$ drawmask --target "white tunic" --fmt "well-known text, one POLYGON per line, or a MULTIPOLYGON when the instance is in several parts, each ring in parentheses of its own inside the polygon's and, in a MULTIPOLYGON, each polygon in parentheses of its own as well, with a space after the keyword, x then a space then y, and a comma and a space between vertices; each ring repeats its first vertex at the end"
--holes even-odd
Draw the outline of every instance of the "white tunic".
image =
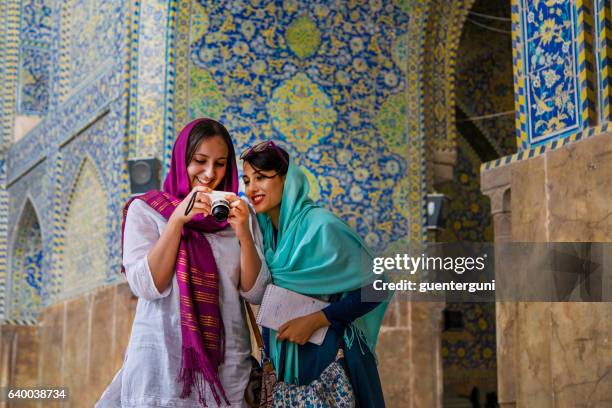
MULTIPOLYGON (((148 252, 159 238, 167 220, 141 200, 135 200, 129 207, 125 227, 123 263, 130 288, 139 299, 123 366, 116 375, 95 406, 101 408, 114 407, 199 407, 197 400, 197 390, 193 386, 191 396, 185 400, 179 398, 183 386, 176 380, 181 364, 181 336, 178 287, 175 274, 167 289, 160 294, 154 285, 147 259, 148 252)), ((211 246, 218 270, 220 283, 220 310, 225 332, 225 361, 219 368, 219 378, 232 407, 246 407, 243 396, 250 372, 250 339, 244 311, 240 301, 240 295, 250 302, 256 304, 260 303, 266 286, 270 281, 270 274, 262 254, 262 238, 254 213, 251 207, 250 228, 263 265, 253 288, 247 292, 239 292, 240 264, 240 248, 233 229, 229 227, 222 231, 204 234, 211 246)), ((216 403, 208 388, 208 407, 215 407, 216 403)))

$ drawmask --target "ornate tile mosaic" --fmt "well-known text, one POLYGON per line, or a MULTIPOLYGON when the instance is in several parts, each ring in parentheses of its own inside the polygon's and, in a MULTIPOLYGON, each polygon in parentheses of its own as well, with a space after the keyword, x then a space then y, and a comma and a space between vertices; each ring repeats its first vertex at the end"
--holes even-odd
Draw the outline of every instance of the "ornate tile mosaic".
MULTIPOLYGON (((125 198, 125 184, 122 171, 125 167, 124 134, 118 132, 121 128, 117 113, 110 112, 91 125, 85 132, 62 148, 61 175, 61 186, 58 193, 61 198, 60 217, 63 225, 70 218, 71 210, 66 198, 74 196, 74 191, 81 191, 78 174, 82 173, 83 160, 89 160, 89 174, 96 174, 96 182, 102 191, 95 194, 102 194, 104 198, 104 207, 99 210, 99 214, 107 214, 96 223, 96 228, 106 231, 103 239, 98 239, 98 244, 104 242, 103 246, 99 250, 107 254, 106 274, 105 278, 109 282, 117 279, 120 266, 120 248, 117 244, 120 240, 120 234, 121 212, 125 198), (109 137, 108 132, 113 130, 114 125, 117 132, 114 138, 109 137), (97 169, 94 173, 92 168, 97 169)), ((70 236, 68 230, 62 228, 64 248, 68 246, 69 242, 78 241, 74 236, 70 236)), ((83 214, 80 219, 87 219, 89 225, 89 219, 83 214)))
POLYGON ((525 110, 525 128, 527 144, 534 145, 581 130, 588 122, 588 117, 583 114, 586 110, 586 83, 582 83, 586 68, 579 58, 583 39, 580 35, 578 10, 582 7, 580 1, 565 0, 552 3, 541 1, 532 2, 523 0, 519 4, 521 39, 515 44, 521 47, 522 69, 518 74, 519 81, 523 81, 525 110))
MULTIPOLYGON (((410 18, 407 32, 396 39, 394 57, 400 68, 406 72, 407 87, 406 92, 407 96, 406 100, 407 114, 406 123, 409 136, 407 150, 407 163, 406 176, 408 180, 407 191, 399 193, 402 198, 408 196, 407 205, 401 205, 408 219, 410 241, 421 242, 427 238, 424 230, 426 185, 425 174, 425 146, 424 142, 425 134, 423 119, 423 71, 424 49, 426 33, 425 29, 428 12, 428 2, 421 0, 411 2, 405 1, 399 3, 403 9, 410 8, 410 18)), ((395 203, 402 203, 402 199, 396 199, 395 203)))
POLYGON ((7 218, 11 221, 8 233, 11 257, 11 284, 9 288, 11 295, 10 316, 14 319, 31 319, 47 297, 50 283, 50 265, 48 241, 52 233, 51 221, 46 210, 50 201, 49 192, 52 188, 51 178, 47 174, 46 162, 42 162, 23 176, 21 183, 14 183, 8 188, 9 197, 7 218), (25 254, 31 252, 30 239, 39 242, 36 246, 41 252, 39 267, 41 271, 40 280, 37 291, 27 290, 28 284, 25 280, 25 276, 17 270, 23 270, 23 259, 15 263, 15 253, 25 254), (32 238, 32 227, 35 223, 37 234, 32 238), (31 311, 29 305, 39 305, 31 311))
MULTIPOLYGON (((468 13, 475 0, 465 0, 448 2, 443 0, 433 0, 428 3, 424 45, 425 51, 423 58, 424 66, 422 75, 424 100, 423 105, 422 119, 425 125, 425 142, 428 146, 426 152, 427 160, 432 161, 431 152, 436 151, 453 151, 455 147, 455 106, 456 100, 454 82, 458 48, 462 30, 468 13)), ((428 165, 427 170, 427 182, 430 186, 433 182, 432 169, 428 165)))
POLYGON ((22 41, 25 40, 28 42, 50 45, 53 41, 55 34, 53 16, 53 2, 46 0, 23 0, 21 3, 21 31, 20 36, 22 41))
POLYGON ((139 29, 137 63, 137 86, 136 90, 137 104, 135 122, 134 137, 130 146, 130 157, 160 157, 162 149, 162 138, 160 137, 164 132, 165 90, 167 61, 165 57, 166 41, 166 27, 168 23, 168 2, 160 0, 141 2, 139 13, 139 29))
POLYGON ((21 63, 19 75, 20 83, 19 106, 19 113, 27 115, 46 115, 49 98, 50 51, 37 48, 22 47, 20 55, 21 59, 21 63))
MULTIPOLYGON (((7 89, 16 89, 17 69, 22 60, 9 46, 20 44, 19 35, 31 37, 24 45, 38 51, 41 44, 50 44, 51 62, 45 62, 51 84, 48 88, 48 115, 22 139, 8 148, 12 139, 15 99, 2 97, 2 121, 4 142, 8 149, 2 159, 2 181, 10 183, 8 192, 2 191, 2 197, 8 197, 3 207, 9 210, 2 218, 12 229, 1 235, 0 244, 5 245, 7 235, 13 240, 24 231, 17 228, 19 210, 26 198, 30 198, 34 206, 41 209, 40 215, 41 244, 43 254, 40 299, 43 306, 62 298, 63 280, 63 255, 66 248, 66 200, 74 184, 79 165, 87 155, 101 171, 96 191, 110 198, 105 201, 102 225, 103 236, 96 241, 97 251, 105 255, 101 282, 111 282, 119 279, 119 242, 121 208, 127 196, 127 105, 130 82, 127 47, 127 22, 130 17, 127 3, 118 1, 76 1, 60 4, 56 2, 25 1, 14 10, 2 4, 5 33, 14 33, 1 48, 4 83, 7 89), (62 8, 51 10, 48 4, 62 8)), ((3 301, 7 283, 4 264, 0 264, 0 291, 3 301)), ((34 298, 21 294, 19 305, 30 304, 34 298)), ((83 220, 72 217, 73 225, 86 224, 83 220)), ((19 306, 16 314, 29 307, 19 306)), ((18 245, 16 249, 22 252, 26 250, 18 245)))
POLYGON ((114 63, 113 57, 117 49, 121 49, 121 34, 124 22, 121 4, 114 0, 70 0, 62 3, 61 51, 60 55, 62 99, 73 93, 79 86, 102 70, 111 68, 114 63))
POLYGON ((35 319, 42 304, 43 272, 43 253, 40 223, 31 203, 27 201, 22 212, 18 226, 18 232, 13 245, 11 270, 10 319, 35 319))
POLYGON ((20 47, 19 91, 17 113, 25 115, 34 115, 41 116, 46 114, 48 109, 50 88, 51 53, 55 33, 53 29, 53 13, 52 2, 48 0, 30 0, 21 2, 20 47))
POLYGON ((457 242, 461 241, 472 242, 488 242, 493 241, 493 228, 490 210, 489 199, 480 192, 480 166, 482 161, 466 141, 462 135, 457 138, 457 164, 454 169, 453 180, 441 185, 438 191, 449 197, 449 207, 447 217, 448 224, 445 230, 440 232, 439 242, 457 242))
POLYGON ((599 122, 606 122, 612 120, 612 114, 610 110, 611 87, 610 78, 612 74, 611 66, 612 38, 612 5, 610 0, 593 0, 595 21, 594 22, 595 26, 594 30, 595 34, 595 57, 597 69, 597 92, 598 104, 600 113, 599 118, 599 122))
POLYGON ((67 201, 67 209, 65 225, 65 237, 66 243, 63 256, 63 293, 68 296, 90 290, 103 283, 108 273, 108 263, 109 259, 106 249, 107 245, 100 245, 109 237, 108 224, 108 198, 100 180, 100 175, 91 159, 87 158, 81 163, 78 175, 67 201))
POLYGON ((0 159, 0 262, 0 318, 5 318, 5 303, 9 270, 8 269, 8 229, 9 221, 7 212, 9 195, 5 188, 7 180, 7 160, 6 152, 13 139, 14 113, 16 109, 16 90, 18 85, 19 45, 20 19, 20 6, 18 2, 5 2, 0 3, 1 10, 0 17, 2 24, 3 41, 0 41, 0 72, 3 83, 0 100, 1 106, 0 117, 2 144, 0 159))
POLYGON ((210 116, 219 112, 219 119, 226 124, 237 141, 239 151, 256 140, 271 138, 282 142, 301 166, 309 170, 313 188, 320 193, 320 203, 331 208, 357 229, 371 246, 381 247, 408 234, 408 223, 405 203, 408 198, 406 158, 408 151, 408 134, 405 123, 406 67, 397 65, 406 61, 404 54, 408 17, 399 5, 391 2, 376 2, 366 5, 355 2, 238 2, 223 4, 212 2, 192 2, 190 12, 191 24, 189 77, 202 79, 190 82, 188 107, 191 114, 210 116))
POLYGON ((188 107, 188 91, 191 81, 188 62, 190 29, 190 19, 194 18, 195 22, 193 26, 196 30, 200 27, 205 28, 208 21, 206 15, 194 15, 190 14, 191 0, 170 0, 169 5, 167 40, 167 69, 165 102, 166 106, 164 120, 165 124, 163 136, 163 144, 162 165, 162 171, 164 178, 171 159, 171 154, 175 136, 175 123, 184 124, 190 116, 190 111, 194 107, 188 107))

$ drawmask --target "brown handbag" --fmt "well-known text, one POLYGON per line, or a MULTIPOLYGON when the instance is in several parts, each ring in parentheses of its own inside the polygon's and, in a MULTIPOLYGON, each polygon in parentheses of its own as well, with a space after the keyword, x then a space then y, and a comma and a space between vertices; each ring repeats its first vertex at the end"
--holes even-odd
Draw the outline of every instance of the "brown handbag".
POLYGON ((257 346, 260 351, 261 357, 260 362, 251 354, 251 371, 248 384, 245 390, 245 400, 248 406, 252 408, 274 408, 274 387, 277 381, 275 372, 271 362, 266 355, 261 332, 258 326, 250 304, 244 300, 250 325, 254 334, 257 346))

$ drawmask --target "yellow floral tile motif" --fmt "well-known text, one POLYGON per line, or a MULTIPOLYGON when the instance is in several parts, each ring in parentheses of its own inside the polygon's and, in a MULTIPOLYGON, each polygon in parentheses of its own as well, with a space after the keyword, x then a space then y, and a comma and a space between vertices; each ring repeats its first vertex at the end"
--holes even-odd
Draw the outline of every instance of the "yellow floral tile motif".
POLYGON ((193 2, 191 13, 190 32, 190 39, 198 39, 202 37, 207 31, 209 27, 209 20, 207 12, 201 4, 197 2, 193 2))
POLYGON ((191 65, 189 75, 190 79, 190 83, 189 87, 190 91, 189 107, 191 119, 202 117, 206 117, 215 118, 219 117, 222 112, 227 105, 226 101, 215 82, 212 78, 209 72, 194 65, 191 65))
POLYGON ((268 109, 272 118, 272 125, 288 140, 293 143, 298 150, 305 151, 330 134, 337 119, 337 115, 328 96, 303 73, 299 73, 294 77, 288 80, 274 91, 268 109))
POLYGON ((388 146, 390 150, 401 155, 405 155, 407 150, 406 106, 406 95, 403 93, 399 93, 388 98, 382 105, 373 122, 379 131, 382 138, 388 146))
MULTIPOLYGON (((408 0, 396 0, 396 2, 402 10, 403 11, 408 14, 412 11, 413 5, 412 6, 412 1, 408 0)), ((382 0, 378 0, 381 2, 382 4, 382 0)))
POLYGON ((299 58, 304 59, 316 53, 321 43, 321 34, 315 23, 313 21, 308 15, 302 15, 292 22, 287 29, 286 34, 286 39, 290 48, 299 58))

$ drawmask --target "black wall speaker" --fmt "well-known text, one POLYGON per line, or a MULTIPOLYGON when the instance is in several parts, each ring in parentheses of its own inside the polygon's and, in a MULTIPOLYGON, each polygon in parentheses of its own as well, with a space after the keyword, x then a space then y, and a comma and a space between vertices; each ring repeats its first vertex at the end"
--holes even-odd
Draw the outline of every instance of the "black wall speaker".
POLYGON ((161 165, 159 160, 155 158, 146 158, 142 159, 134 159, 128 160, 128 165, 130 178, 131 194, 137 194, 144 193, 153 189, 159 190, 161 185, 160 180, 160 173, 161 165))
POLYGON ((427 194, 427 221, 426 228, 429 230, 440 230, 445 228, 448 209, 448 199, 445 195, 437 193, 427 194))

